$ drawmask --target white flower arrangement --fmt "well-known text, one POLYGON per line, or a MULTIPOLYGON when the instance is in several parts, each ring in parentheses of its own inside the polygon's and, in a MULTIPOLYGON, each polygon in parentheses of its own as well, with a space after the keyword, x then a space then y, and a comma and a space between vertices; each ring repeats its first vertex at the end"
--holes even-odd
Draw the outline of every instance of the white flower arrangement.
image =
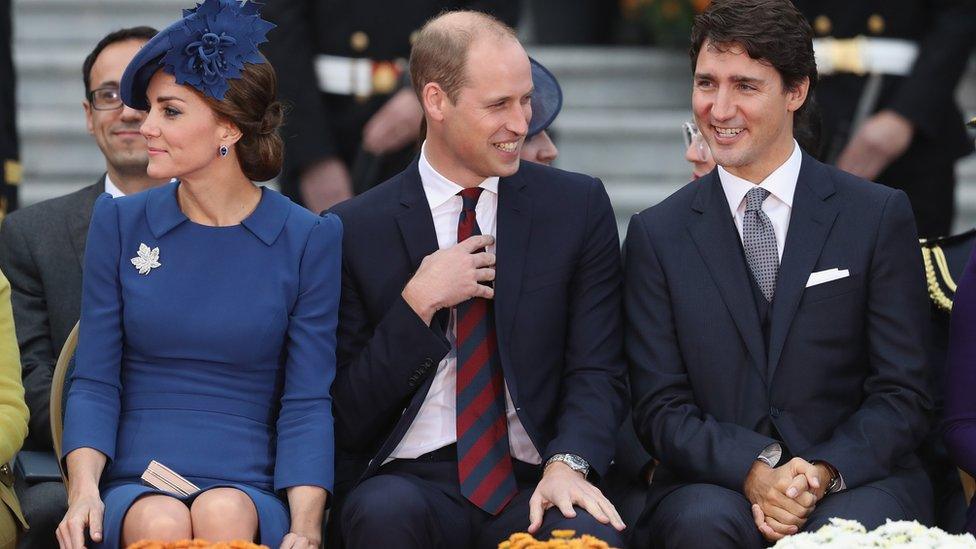
POLYGON ((915 521, 889 521, 869 533, 858 521, 832 518, 829 523, 815 532, 804 532, 787 537, 775 544, 774 549, 821 549, 825 548, 848 549, 877 548, 921 549, 939 548, 944 549, 976 549, 976 539, 971 534, 951 535, 938 528, 928 528, 915 521))

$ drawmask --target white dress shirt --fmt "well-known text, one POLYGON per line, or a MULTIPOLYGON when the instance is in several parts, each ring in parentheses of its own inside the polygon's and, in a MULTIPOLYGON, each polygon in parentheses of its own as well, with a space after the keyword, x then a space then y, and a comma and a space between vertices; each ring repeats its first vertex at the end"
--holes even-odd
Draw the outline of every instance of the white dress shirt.
MULTIPOLYGON (((792 209, 793 199, 802 162, 802 151, 794 139, 794 149, 789 158, 757 185, 768 190, 770 194, 763 203, 762 209, 770 219, 774 229, 779 260, 782 260, 792 209)), ((745 196, 756 184, 733 175, 719 165, 718 170, 722 186, 741 241, 743 235, 743 221, 746 205, 745 196)), ((756 458, 775 468, 782 458, 782 446, 778 443, 771 443, 756 458)), ((841 475, 840 484, 834 491, 846 490, 846 486, 841 475)))
MULTIPOLYGON (((761 182, 757 185, 768 190, 770 194, 763 203, 762 209, 770 219, 774 229, 779 258, 781 262, 788 230, 794 194, 800 170, 802 158, 801 150, 794 139, 794 148, 790 157, 761 182)), ((721 183, 741 241, 743 221, 746 205, 745 196, 756 184, 736 176, 719 166, 718 171, 721 183)))
MULTIPOLYGON (((451 351, 438 365, 432 384, 417 415, 398 445, 387 459, 411 459, 456 442, 456 378, 457 366, 456 343, 456 310, 452 307, 446 336, 451 344, 451 351)), ((439 248, 444 249, 456 245, 459 216, 462 210, 462 199, 458 194, 463 188, 438 173, 427 160, 423 145, 419 161, 419 171, 425 194, 430 207, 439 248)), ((506 382, 505 391, 509 441, 512 457, 527 463, 541 464, 541 457, 518 418, 506 382)), ((489 177, 478 186, 484 189, 475 208, 476 219, 482 234, 496 236, 498 177, 489 177)), ((488 251, 494 251, 494 245, 488 251)))
POLYGON ((125 193, 120 190, 114 183, 110 178, 110 176, 106 173, 104 180, 105 192, 109 194, 114 198, 125 196, 125 193))

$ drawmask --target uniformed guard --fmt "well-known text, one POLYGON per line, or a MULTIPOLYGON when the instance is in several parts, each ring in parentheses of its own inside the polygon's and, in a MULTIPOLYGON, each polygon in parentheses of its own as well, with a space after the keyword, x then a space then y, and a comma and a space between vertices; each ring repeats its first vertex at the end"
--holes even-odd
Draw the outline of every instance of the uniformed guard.
POLYGON ((513 26, 519 13, 520 0, 405 0, 394 2, 379 0, 276 0, 265 7, 264 16, 277 24, 264 51, 278 72, 280 97, 290 106, 283 132, 286 148, 286 163, 280 180, 282 191, 314 211, 322 210, 399 172, 413 157, 422 115, 420 105, 408 83, 407 62, 414 33, 428 19, 446 9, 478 9, 492 14, 513 26))
POLYGON ((814 46, 821 80, 816 91, 823 115, 823 158, 856 175, 905 190, 912 203, 920 236, 927 237, 945 236, 950 232, 954 209, 955 161, 973 151, 973 144, 966 136, 962 115, 953 95, 976 41, 976 1, 962 0, 794 0, 814 28, 814 46))
POLYGON ((11 0, 0 0, 0 217, 17 208, 18 202, 18 186, 21 180, 21 166, 19 160, 19 143, 16 125, 15 79, 12 57, 12 33, 11 0))

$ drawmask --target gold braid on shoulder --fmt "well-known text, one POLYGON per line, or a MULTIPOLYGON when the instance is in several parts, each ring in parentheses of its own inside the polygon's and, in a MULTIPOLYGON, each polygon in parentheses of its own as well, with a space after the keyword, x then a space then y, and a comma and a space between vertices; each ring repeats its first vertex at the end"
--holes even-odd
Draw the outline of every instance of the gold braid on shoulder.
POLYGON ((936 245, 926 246, 921 247, 929 296, 937 307, 947 312, 951 312, 953 304, 952 299, 944 292, 939 280, 939 274, 947 289, 954 294, 957 286, 952 278, 945 255, 940 246, 936 245), (938 274, 935 272, 938 267, 938 274))

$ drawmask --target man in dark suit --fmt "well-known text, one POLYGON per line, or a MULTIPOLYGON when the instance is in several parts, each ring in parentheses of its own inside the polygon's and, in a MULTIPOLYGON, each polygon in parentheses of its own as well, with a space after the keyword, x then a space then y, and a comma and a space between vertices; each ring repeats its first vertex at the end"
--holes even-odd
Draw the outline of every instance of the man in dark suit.
POLYGON ((512 26, 519 17, 520 0, 357 0, 275 0, 263 9, 264 16, 278 25, 262 48, 278 72, 281 99, 291 106, 282 133, 287 148, 281 190, 296 201, 317 212, 389 178, 407 166, 415 154, 422 111, 407 77, 407 60, 415 33, 428 19, 447 9, 472 9, 490 13, 512 26))
POLYGON ((667 547, 757 547, 804 529, 816 529, 833 516, 859 520, 870 530, 889 518, 930 521, 932 491, 913 451, 927 431, 929 410, 922 336, 928 312, 911 208, 904 193, 863 180, 818 162, 801 150, 792 137, 794 120, 802 115, 817 76, 809 26, 789 0, 717 0, 697 19, 692 33, 693 111, 718 167, 632 219, 625 246, 626 345, 638 436, 659 461, 641 523, 643 544, 667 547))
POLYGON ((0 0, 0 217, 16 209, 18 195, 17 191, 21 176, 21 166, 19 162, 19 141, 16 120, 16 83, 12 52, 13 31, 12 26, 12 0, 0 0))
POLYGON ((494 547, 513 533, 526 530, 544 537, 556 527, 599 536, 619 547, 622 524, 613 506, 594 485, 607 470, 624 410, 624 371, 621 350, 619 249, 611 206, 602 184, 594 178, 519 161, 519 149, 526 134, 532 83, 529 60, 510 27, 488 16, 468 11, 439 16, 421 30, 411 55, 411 79, 426 113, 427 137, 418 159, 398 176, 333 209, 344 222, 343 286, 338 334, 338 372, 333 388, 336 423, 338 524, 347 547, 494 547))
MULTIPOLYGON (((106 192, 116 196, 138 192, 161 183, 146 176, 147 155, 145 140, 138 131, 146 114, 123 106, 117 88, 123 71, 140 47, 157 33, 150 27, 135 27, 114 32, 101 39, 82 66, 85 91, 83 106, 89 130, 106 160, 106 173, 92 185, 70 194, 19 210, 6 217, 0 229, 0 269, 11 282, 13 308, 27 403, 30 410, 30 428, 25 450, 52 451, 49 403, 53 371, 61 348, 80 315, 82 264, 91 213, 96 197, 106 192)), ((18 479, 18 495, 31 528, 21 541, 20 547, 50 547, 54 542, 54 530, 66 510, 65 490, 61 482, 42 482, 29 485, 22 479, 18 479)))
POLYGON ((967 138, 955 93, 976 42, 976 3, 971 0, 887 0, 883 2, 852 2, 845 0, 796 0, 795 4, 813 26, 818 59, 822 67, 817 96, 823 115, 823 158, 854 175, 904 190, 912 203, 920 236, 927 238, 950 235, 954 209, 956 160, 974 151, 972 141, 967 138))

